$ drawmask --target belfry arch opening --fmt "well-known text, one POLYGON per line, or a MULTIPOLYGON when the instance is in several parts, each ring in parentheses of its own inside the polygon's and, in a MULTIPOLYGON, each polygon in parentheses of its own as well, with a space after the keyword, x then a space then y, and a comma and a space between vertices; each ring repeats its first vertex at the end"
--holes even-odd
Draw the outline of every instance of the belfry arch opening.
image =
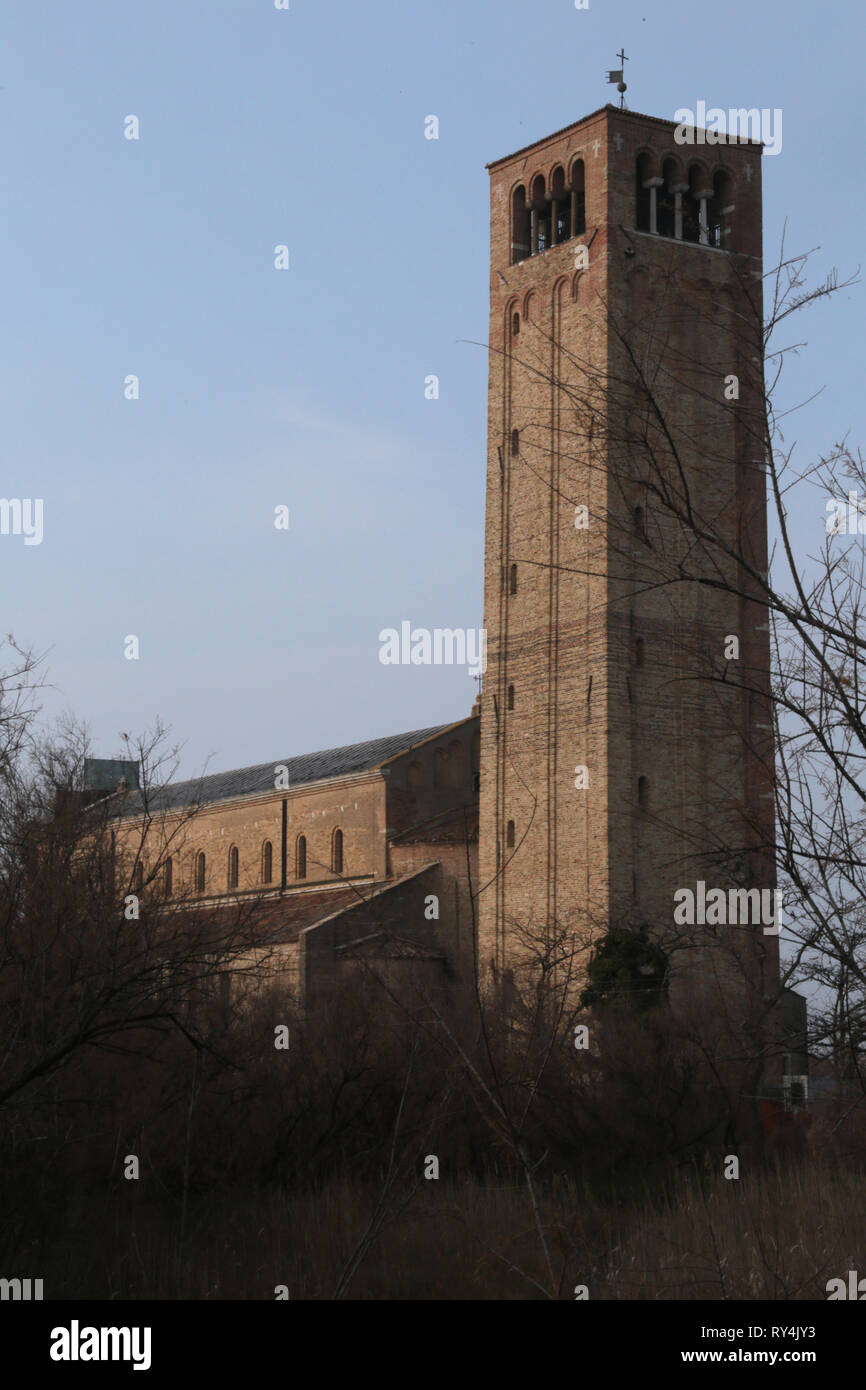
POLYGON ((655 155, 643 150, 636 158, 635 207, 635 227, 639 231, 718 249, 733 250, 732 237, 733 187, 730 175, 724 169, 717 169, 711 176, 701 164, 694 162, 685 169, 678 158, 671 155, 662 158, 660 169, 655 155))
POLYGON ((732 230, 731 217, 734 210, 732 180, 724 170, 717 170, 713 177, 713 197, 708 201, 707 212, 707 223, 708 243, 720 249, 733 249, 730 243, 732 230))
POLYGON ((528 193, 526 185, 520 183, 512 192, 511 260, 513 265, 583 234, 586 229, 585 168, 583 159, 575 159, 567 172, 563 165, 556 165, 547 181, 541 173, 533 178, 528 193))

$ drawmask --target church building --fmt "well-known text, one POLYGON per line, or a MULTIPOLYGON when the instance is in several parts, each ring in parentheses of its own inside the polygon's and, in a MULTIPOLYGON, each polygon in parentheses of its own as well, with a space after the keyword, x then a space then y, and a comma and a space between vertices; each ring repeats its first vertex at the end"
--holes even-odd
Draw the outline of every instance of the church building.
MULTIPOLYGON (((490 165, 490 326, 484 613, 489 665, 473 714, 458 722, 174 785, 153 808, 168 826, 194 804, 180 850, 164 846, 163 888, 209 906, 257 896, 278 927, 298 994, 308 1000, 364 954, 447 975, 477 969, 482 983, 517 982, 538 949, 570 939, 582 961, 612 925, 645 929, 675 942, 674 895, 697 885, 748 891, 775 888, 772 720, 768 693, 769 635, 760 579, 767 571, 766 472, 761 429, 761 147, 758 143, 689 144, 673 122, 608 106, 490 165)), ((715 951, 719 934, 697 932, 682 968, 705 983, 734 973, 757 1000, 775 991, 778 978, 778 931, 750 921, 715 951)), ((118 836, 128 833, 142 810, 134 789, 120 795, 118 836)))

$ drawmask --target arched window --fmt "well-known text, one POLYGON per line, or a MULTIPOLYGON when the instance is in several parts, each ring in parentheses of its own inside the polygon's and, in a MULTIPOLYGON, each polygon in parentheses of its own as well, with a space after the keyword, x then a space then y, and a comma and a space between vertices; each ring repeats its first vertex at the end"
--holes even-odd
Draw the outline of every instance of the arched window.
POLYGON ((434 757, 434 786, 439 787, 447 785, 447 770, 448 756, 447 751, 440 747, 435 750, 434 757))
POLYGON ((633 523, 634 535, 642 540, 646 541, 647 537, 646 526, 646 521, 644 509, 639 505, 634 508, 633 515, 633 523))
POLYGON ((263 883, 268 884, 272 882, 273 872, 273 849, 271 841, 265 841, 262 848, 262 862, 261 877, 263 883))
POLYGON ((506 845, 507 848, 513 848, 515 844, 515 823, 512 819, 507 822, 506 845))
POLYGON ((238 850, 236 846, 232 846, 229 852, 228 861, 227 886, 230 889, 236 889, 238 885, 239 855, 238 850))
POLYGON ((657 230, 659 235, 671 238, 677 237, 677 200, 675 188, 679 177, 676 160, 669 158, 664 160, 662 167, 663 182, 658 191, 657 216, 657 230))
POLYGON ((510 444, 510 451, 512 456, 518 455, 519 451, 519 430, 514 429, 511 431, 510 444))
POLYGON ((652 231, 650 211, 650 188, 646 185, 651 173, 651 156, 647 153, 642 153, 638 158, 636 164, 636 218, 635 225, 637 230, 647 232, 652 231))
POLYGON ((585 167, 582 159, 577 159, 572 166, 571 189, 572 211, 572 230, 571 235, 575 237, 584 234, 586 230, 585 199, 585 167))
POLYGON ((515 311, 512 316, 512 337, 515 338, 519 335, 520 329, 520 317, 519 312, 515 311))
POLYGON ((557 245, 571 238, 572 205, 571 192, 565 185, 565 175, 563 167, 559 166, 554 169, 551 180, 552 211, 551 216, 552 238, 553 244, 557 245))
POLYGON ((543 175, 539 175, 534 179, 532 187, 531 216, 531 231, 530 242, 532 255, 542 253, 548 249, 551 243, 550 238, 550 216, 551 206, 545 191, 545 181, 543 175))
POLYGON ((635 642, 635 666, 640 667, 644 666, 645 652, 645 645, 643 637, 638 637, 635 642))
POLYGON ((306 837, 302 834, 297 837, 295 851, 295 877, 298 879, 305 879, 307 872, 307 850, 306 837))
POLYGON ((143 867, 140 859, 135 865, 133 875, 134 893, 141 893, 143 886, 143 867))
POLYGON ((512 264, 516 263, 525 259, 531 254, 530 247, 530 216, 526 201, 526 191, 523 185, 519 185, 514 191, 512 199, 512 264))
POLYGON ((648 784, 646 776, 639 776, 637 786, 638 804, 641 809, 646 809, 648 805, 648 784))
POLYGON ((515 689, 513 684, 509 684, 507 688, 507 710, 514 710, 514 697, 515 689))
POLYGON ((734 209, 731 204, 732 192, 731 181, 728 175, 722 171, 717 171, 713 177, 713 195, 707 205, 707 226, 708 244, 717 248, 731 250, 730 239, 731 226, 730 219, 734 209))
POLYGON ((332 860, 331 867, 333 872, 337 874, 342 874, 343 870, 343 831, 338 828, 334 830, 332 838, 332 860))
POLYGON ((424 765, 419 761, 416 760, 409 763, 407 770, 407 782, 410 787, 419 787, 424 785, 426 780, 424 765))
POLYGON ((510 595, 515 595, 517 592, 517 566, 514 562, 510 567, 509 589, 510 595))
POLYGON ((164 880, 163 884, 165 897, 171 897, 173 889, 173 862, 170 856, 165 861, 163 870, 164 880))
POLYGON ((698 195, 702 190, 704 176, 699 166, 693 164, 688 170, 688 189, 683 195, 683 239, 690 242, 697 243, 701 241, 701 200, 698 195))
POLYGON ((199 852, 196 857, 195 866, 195 887, 197 892, 204 892, 206 881, 206 858, 204 852, 199 852))

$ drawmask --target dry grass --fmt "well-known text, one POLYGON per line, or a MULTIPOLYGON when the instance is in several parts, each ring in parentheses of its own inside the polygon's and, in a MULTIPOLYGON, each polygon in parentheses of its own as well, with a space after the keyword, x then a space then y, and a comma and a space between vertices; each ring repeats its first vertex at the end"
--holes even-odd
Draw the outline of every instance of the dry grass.
MULTIPOLYGON (((591 1299, 776 1300, 826 1298, 826 1281, 853 1268, 866 1272, 866 1225, 861 1174, 800 1169, 731 1181, 685 1182, 662 1202, 598 1201, 568 1183, 542 1194, 543 1215, 560 1298, 574 1298, 574 1285, 587 1284, 591 1299)), ((374 1187, 346 1180, 315 1193, 254 1193, 191 1203, 181 1247, 179 1214, 114 1197, 108 1207, 82 1204, 69 1211, 64 1233, 27 1257, 28 1270, 45 1279, 46 1297, 137 1299, 273 1299, 276 1285, 287 1285, 292 1299, 332 1299, 347 1263, 364 1235, 380 1194, 374 1187)), ((352 1299, 411 1300, 535 1299, 549 1295, 547 1267, 524 1189, 423 1182, 413 1191, 394 1192, 384 1224, 344 1293, 352 1299)))
POLYGON ((597 1296, 624 1299, 736 1299, 759 1300, 826 1299, 826 1281, 858 1267, 866 1271, 866 1212, 862 1199, 862 1174, 799 1169, 730 1181, 718 1180, 709 1192, 685 1189, 662 1212, 642 1214, 624 1238, 608 1251, 597 1296))

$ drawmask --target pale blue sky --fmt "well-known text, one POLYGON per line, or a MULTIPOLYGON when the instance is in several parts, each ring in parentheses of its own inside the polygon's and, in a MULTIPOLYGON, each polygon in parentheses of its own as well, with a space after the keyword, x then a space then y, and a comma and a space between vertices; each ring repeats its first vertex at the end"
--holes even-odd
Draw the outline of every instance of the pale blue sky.
MULTIPOLYGON (((603 77, 625 44, 631 109, 667 117, 702 98, 710 105, 783 108, 783 153, 763 161, 767 258, 787 217, 790 249, 822 246, 816 265, 857 268, 864 215, 860 121, 863 9, 841 4, 595 0, 582 12, 569 0, 443 0, 439 4, 294 0, 286 13, 267 0, 145 0, 136 4, 52 1, 8 7, 0 29, 2 323, 0 373, 0 495, 45 498, 45 541, 38 547, 0 536, 3 629, 48 652, 52 711, 68 709, 90 722, 98 755, 115 755, 119 730, 140 730, 159 714, 186 743, 183 771, 231 767, 460 718, 469 710, 476 689, 464 669, 381 666, 377 633, 385 626, 469 627, 481 625, 487 360, 483 340, 487 337, 487 163, 616 99, 603 77), (275 244, 290 246, 291 270, 273 270, 275 244), (278 502, 292 510, 288 534, 272 528, 278 502), (141 660, 123 659, 125 634, 140 636, 141 660), (126 374, 140 376, 141 400, 123 399, 126 374), (439 374, 440 400, 424 400, 426 374, 439 374), (127 114, 140 117, 140 141, 122 137, 127 114), (424 140, 425 115, 440 117, 440 140, 424 140)), ((860 289, 812 317, 808 347, 790 380, 791 397, 828 386, 796 427, 806 446, 864 433, 860 289)), ((825 516, 822 498, 802 534, 820 546, 825 516)))

